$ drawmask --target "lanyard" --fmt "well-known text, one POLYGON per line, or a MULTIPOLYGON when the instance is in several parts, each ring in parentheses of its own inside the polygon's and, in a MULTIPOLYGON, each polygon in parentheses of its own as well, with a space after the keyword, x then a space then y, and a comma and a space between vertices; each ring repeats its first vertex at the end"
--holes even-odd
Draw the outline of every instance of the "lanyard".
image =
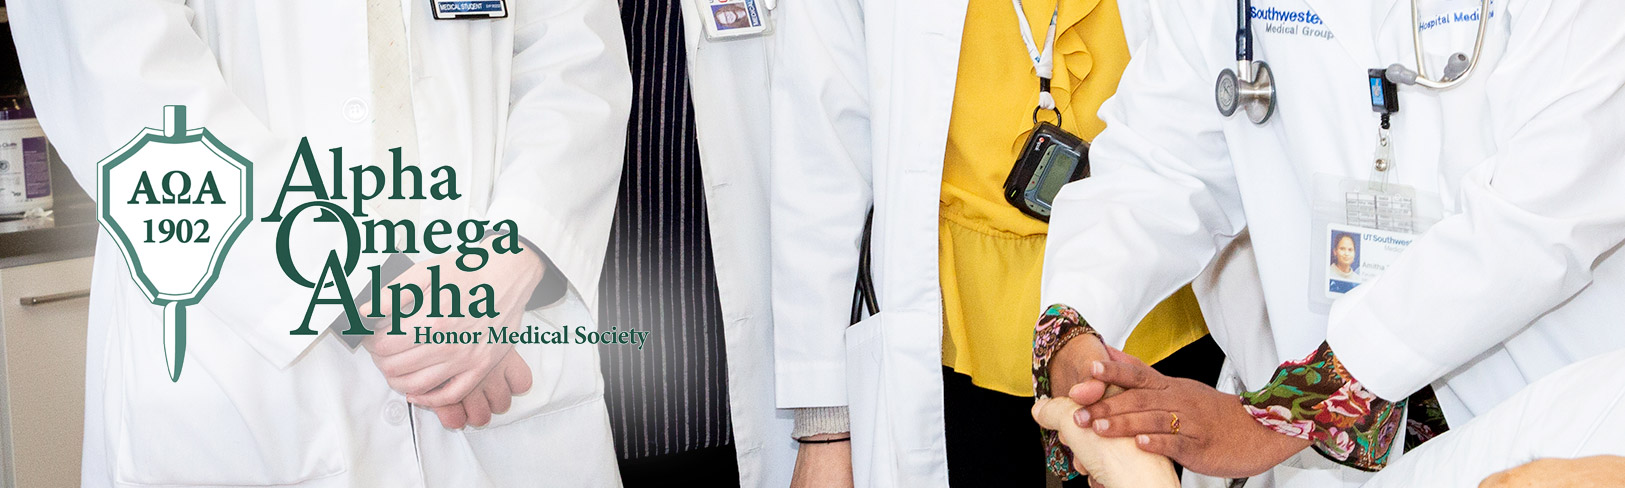
POLYGON ((1047 40, 1041 52, 1037 46, 1023 8, 1022 0, 1012 0, 1015 13, 1022 36, 1037 75, 1040 80, 1040 99, 1038 108, 1046 110, 1056 110, 1056 105, 1050 90, 1050 81, 1053 75, 1053 53, 1056 33, 1059 3, 1062 0, 1057 0, 1056 10, 1052 15, 1048 28, 1047 40))

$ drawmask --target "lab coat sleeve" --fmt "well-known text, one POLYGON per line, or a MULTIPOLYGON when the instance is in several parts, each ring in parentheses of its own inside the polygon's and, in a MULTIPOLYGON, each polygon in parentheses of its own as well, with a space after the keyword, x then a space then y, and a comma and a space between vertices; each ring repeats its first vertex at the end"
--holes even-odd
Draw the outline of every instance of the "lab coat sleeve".
POLYGON ((568 280, 573 289, 596 315, 598 287, 624 163, 626 129, 631 103, 631 79, 616 1, 610 0, 571 0, 540 2, 510 2, 515 22, 509 119, 505 145, 495 177, 492 199, 487 216, 494 221, 510 219, 517 223, 520 234, 540 248, 568 280))
POLYGON ((1117 4, 1121 23, 1124 32, 1126 45, 1130 48, 1131 56, 1138 56, 1146 39, 1151 33, 1151 27, 1148 9, 1150 1, 1125 1, 1117 4))
POLYGON ((1099 111, 1107 126, 1090 147, 1091 177, 1066 185, 1056 198, 1048 235, 1040 304, 1069 304, 1114 347, 1122 347, 1135 324, 1157 304, 1197 276, 1245 224, 1236 183, 1221 130, 1223 120, 1213 107, 1213 77, 1218 71, 1207 67, 1212 41, 1195 37, 1209 21, 1204 15, 1223 15, 1210 7, 1194 7, 1184 2, 1144 2, 1140 7, 1149 22, 1115 94, 1099 111))
MULTIPOLYGON (((189 24, 193 12, 180 0, 26 0, 9 2, 10 25, 27 84, 41 124, 81 188, 96 188, 97 162, 132 139, 144 127, 160 127, 164 105, 186 105, 189 128, 204 127, 235 151, 252 161, 256 217, 263 217, 274 205, 301 135, 274 133, 233 93, 209 48, 189 24)), ((235 242, 215 283, 201 302, 190 307, 192 315, 212 314, 268 360, 282 367, 291 363, 319 336, 298 336, 288 333, 302 323, 312 292, 284 276, 273 249, 278 225, 253 219, 235 242)), ((335 225, 298 227, 300 242, 344 242, 335 225)), ((310 323, 314 329, 328 324, 341 307, 324 304, 310 323)), ((314 262, 330 250, 295 246, 294 253, 315 253, 319 256, 295 262, 314 262)), ((365 285, 365 272, 350 282, 354 290, 365 285)), ((120 264, 112 279, 131 279, 120 264)))
MULTIPOLYGON (((1507 52, 1493 70, 1473 75, 1489 77, 1486 97, 1497 149, 1464 176, 1458 198, 1460 213, 1445 218, 1416 240, 1379 279, 1362 285, 1333 305, 1327 339, 1347 369, 1376 395, 1390 400, 1404 397, 1504 341, 1589 285, 1596 265, 1625 240, 1625 88, 1625 68, 1617 54, 1625 51, 1625 34, 1617 23, 1625 14, 1625 6, 1613 1, 1553 0, 1509 5, 1512 26, 1507 52)), ((1594 317, 1605 322, 1619 317, 1594 317)))
POLYGON ((775 326, 776 396, 780 408, 846 406, 845 336, 853 297, 861 231, 871 201, 869 107, 861 6, 858 0, 781 0, 778 7, 771 81, 771 217, 772 299, 775 326))

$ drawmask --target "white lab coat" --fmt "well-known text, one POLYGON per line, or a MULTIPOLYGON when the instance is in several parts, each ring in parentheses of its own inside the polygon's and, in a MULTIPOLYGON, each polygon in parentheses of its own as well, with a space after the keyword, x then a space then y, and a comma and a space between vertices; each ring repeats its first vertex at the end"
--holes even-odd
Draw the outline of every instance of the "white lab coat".
MULTIPOLYGON (((856 486, 947 486, 941 369, 942 308, 938 262, 938 220, 943 161, 966 11, 967 0, 780 0, 773 85, 773 284, 780 408, 849 405, 856 486), (861 231, 871 201, 875 209, 872 269, 882 313, 848 328, 861 231)), ((1216 336, 1228 320, 1252 325, 1231 335, 1258 339, 1264 318, 1250 251, 1245 238, 1228 240, 1223 257, 1193 285, 1216 336)), ((1132 1, 1119 3, 1131 51, 1144 41, 1146 12, 1132 1)))
MULTIPOLYGON (((88 339, 83 480, 87 486, 205 485, 374 486, 612 486, 618 484, 594 346, 519 345, 534 374, 534 387, 486 428, 447 432, 430 410, 410 407, 388 387, 365 351, 348 349, 332 334, 293 336, 312 294, 280 273, 272 246, 277 226, 255 221, 238 239, 209 295, 191 309, 187 359, 179 382, 169 382, 160 349, 160 309, 148 303, 130 278, 122 257, 104 234, 97 244, 88 339)), ((163 105, 187 105, 191 127, 204 127, 254 163, 256 218, 271 210, 300 137, 309 136, 324 174, 331 178, 327 148, 344 147, 346 167, 387 155, 372 142, 365 2, 121 1, 12 1, 11 24, 39 119, 82 186, 94 189, 95 163, 145 127, 158 125, 163 105)), ((574 288, 562 303, 527 314, 525 324, 589 326, 621 167, 630 84, 615 2, 603 0, 557 2, 509 1, 510 17, 501 20, 439 21, 429 19, 428 2, 406 2, 421 166, 453 165, 463 199, 422 205, 419 218, 513 220, 559 267, 574 288)), ((310 225, 308 215, 294 233, 296 262, 310 274, 335 238, 333 226, 310 225)), ((322 328, 339 313, 336 305, 318 308, 312 327, 322 328)), ((352 287, 367 283, 365 268, 385 256, 368 255, 352 278, 352 287)), ((289 196, 288 209, 309 194, 289 196)))
MULTIPOLYGON (((1616 1, 1497 1, 1478 69, 1463 85, 1443 92, 1402 85, 1393 127, 1397 166, 1391 181, 1434 195, 1443 216, 1386 271, 1328 307, 1316 306, 1309 284, 1325 263, 1312 254, 1311 194, 1317 174, 1363 178, 1371 173, 1379 117, 1370 110, 1366 70, 1398 62, 1414 67, 1409 7, 1404 1, 1259 0, 1253 9, 1316 13, 1323 24, 1254 20, 1256 58, 1271 63, 1279 89, 1277 113, 1260 128, 1240 116, 1225 120, 1214 110, 1213 81, 1220 69, 1234 66, 1235 14, 1231 2, 1150 2, 1151 33, 1124 77, 1119 92, 1101 111, 1108 127, 1091 148, 1094 177, 1063 188, 1051 223, 1043 302, 1072 304, 1116 346, 1155 302, 1202 271, 1226 237, 1248 230, 1255 247, 1277 360, 1302 358, 1324 340, 1365 387, 1383 398, 1400 399, 1430 383, 1436 390, 1448 420, 1457 426, 1499 404, 1528 383, 1573 362, 1625 346, 1625 333, 1614 322, 1625 309, 1625 258, 1614 255, 1625 236, 1625 168, 1618 163, 1625 154, 1625 68, 1613 56, 1625 41, 1616 21, 1624 12, 1616 1), (1265 24, 1296 27, 1290 33, 1265 24)), ((1477 24, 1459 19, 1477 12, 1477 0, 1422 1, 1423 22, 1444 16, 1424 33, 1431 69, 1440 71, 1447 53, 1471 50, 1477 24)), ((1314 469, 1307 460, 1271 473, 1280 485, 1319 486, 1357 483, 1366 476, 1346 469, 1314 469)), ((1234 359, 1246 344, 1214 335, 1234 359)), ((1269 373, 1255 370, 1241 376, 1254 389, 1269 373)))
POLYGON ((1476 487, 1487 476, 1542 458, 1568 459, 1602 455, 1625 456, 1625 377, 1618 373, 1625 368, 1625 349, 1578 362, 1541 378, 1488 412, 1430 441, 1379 473, 1364 486, 1368 488, 1403 487, 1476 487))
POLYGON ((773 314, 769 291, 768 186, 768 64, 771 36, 714 41, 706 39, 703 23, 709 16, 696 16, 695 2, 682 2, 690 85, 724 329, 728 374, 729 404, 741 487, 775 488, 789 486, 797 445, 791 437, 793 413, 774 408, 773 314))

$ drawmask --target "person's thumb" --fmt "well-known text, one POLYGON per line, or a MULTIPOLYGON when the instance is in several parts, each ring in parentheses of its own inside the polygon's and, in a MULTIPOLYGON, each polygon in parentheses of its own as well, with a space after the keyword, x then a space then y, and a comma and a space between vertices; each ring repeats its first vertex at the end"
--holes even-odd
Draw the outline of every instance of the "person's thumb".
POLYGON ((1059 430, 1071 424, 1073 413, 1081 407, 1069 399, 1064 397, 1047 399, 1037 401, 1033 409, 1034 418, 1044 429, 1059 430))
POLYGON ((507 381, 512 394, 519 395, 528 392, 533 382, 532 373, 527 363, 522 359, 517 351, 510 351, 502 363, 503 377, 507 381))

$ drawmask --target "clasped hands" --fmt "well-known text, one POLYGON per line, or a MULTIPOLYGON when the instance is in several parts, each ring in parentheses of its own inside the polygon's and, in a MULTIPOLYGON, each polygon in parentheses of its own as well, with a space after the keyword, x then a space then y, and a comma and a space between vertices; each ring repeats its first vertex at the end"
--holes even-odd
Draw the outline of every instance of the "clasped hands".
POLYGON ((1069 341, 1051 361, 1051 377, 1057 398, 1036 405, 1033 414, 1042 426, 1061 431, 1062 441, 1074 451, 1074 466, 1082 472, 1097 471, 1096 478, 1110 474, 1112 478, 1122 479, 1108 456, 1103 458, 1098 451, 1112 449, 1101 440, 1130 439, 1139 450, 1167 457, 1194 472, 1226 478, 1242 478, 1257 475, 1309 446, 1309 441, 1283 435, 1255 421, 1235 394, 1223 393, 1197 381, 1164 376, 1132 356, 1104 345, 1095 336, 1083 335, 1069 341), (1119 395, 1107 390, 1124 389, 1119 395))
MULTIPOLYGON (((423 300, 436 291, 430 285, 430 268, 439 265, 440 285, 454 284, 465 295, 474 285, 487 284, 494 290, 495 318, 455 317, 427 317, 426 310, 401 320, 403 335, 387 335, 380 329, 362 342, 391 388, 407 396, 407 402, 433 409, 445 428, 453 430, 489 424, 493 414, 505 413, 510 407, 512 396, 527 392, 533 383, 530 368, 510 344, 492 343, 482 340, 467 344, 415 344, 414 327, 431 327, 437 331, 451 332, 484 330, 488 327, 522 328, 520 322, 527 301, 546 269, 535 253, 528 250, 519 254, 490 253, 486 264, 471 272, 456 268, 456 253, 440 256, 419 262, 396 278, 391 284, 415 283, 424 293, 423 300)), ((400 304, 388 303, 390 310, 411 309, 412 303, 407 295, 400 304)))

